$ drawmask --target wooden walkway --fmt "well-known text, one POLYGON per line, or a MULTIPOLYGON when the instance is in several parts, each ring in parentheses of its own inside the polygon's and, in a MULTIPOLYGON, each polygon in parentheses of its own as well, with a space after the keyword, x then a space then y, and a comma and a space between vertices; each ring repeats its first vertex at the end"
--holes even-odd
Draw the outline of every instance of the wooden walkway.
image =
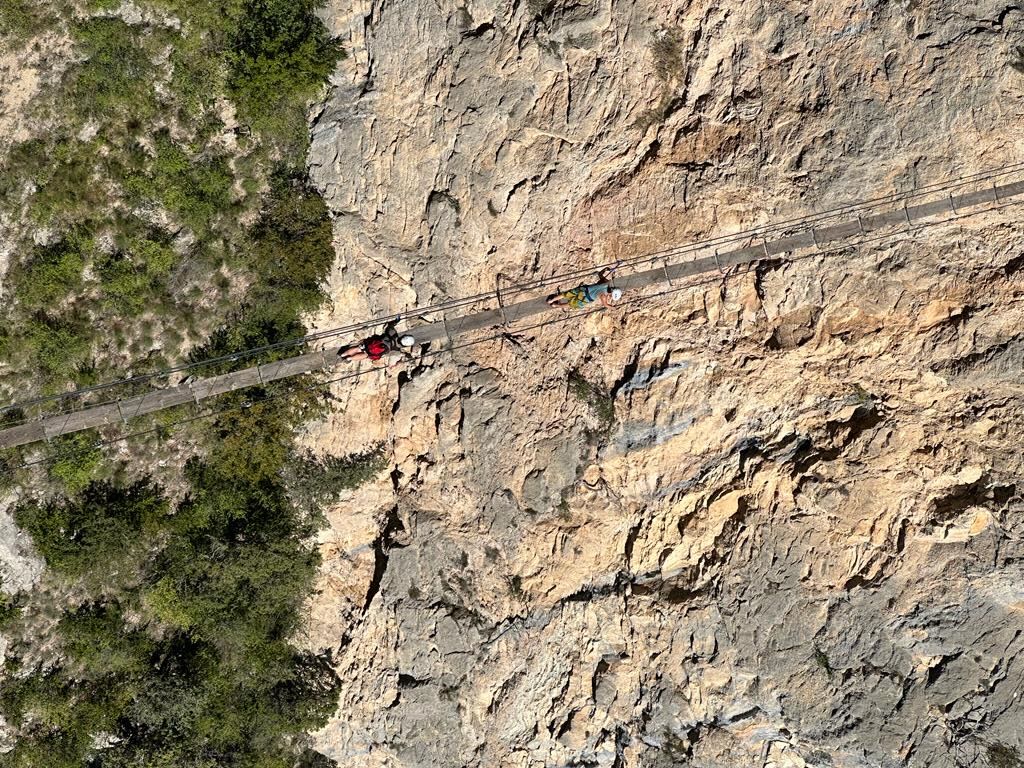
MULTIPOLYGON (((814 249, 885 229, 911 226, 916 222, 943 214, 959 215, 986 205, 1001 204, 1024 193, 1024 180, 955 195, 950 195, 915 205, 907 205, 817 228, 810 228, 796 234, 692 260, 670 263, 671 254, 652 268, 615 277, 615 285, 624 289, 635 289, 673 281, 702 273, 712 272, 806 249, 814 249)), ((226 393, 332 367, 340 363, 337 353, 341 347, 334 346, 326 349, 184 384, 160 389, 119 401, 46 417, 0 431, 0 448, 14 447, 92 428, 128 423, 134 418, 175 406, 194 403, 226 393)), ((512 325, 524 318, 552 310, 543 296, 501 306, 501 298, 495 291, 493 308, 429 322, 408 329, 419 342, 442 342, 450 344, 458 337, 471 332, 503 325, 512 325)))

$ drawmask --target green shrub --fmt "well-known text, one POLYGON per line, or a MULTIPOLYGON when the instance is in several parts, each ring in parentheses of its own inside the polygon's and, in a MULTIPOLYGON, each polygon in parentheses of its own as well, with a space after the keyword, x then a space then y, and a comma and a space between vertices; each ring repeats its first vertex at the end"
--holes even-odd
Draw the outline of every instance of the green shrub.
POLYGON ((239 22, 230 57, 229 90, 242 120, 286 146, 305 146, 304 106, 316 96, 342 54, 341 47, 329 37, 326 27, 313 12, 324 4, 323 0, 247 0, 239 22))
POLYGON ((95 330, 84 316, 75 313, 59 316, 51 316, 38 313, 23 320, 25 349, 33 358, 36 370, 44 374, 45 381, 58 383, 75 382, 78 372, 89 362, 95 330))
MULTIPOLYGON (((281 173, 274 176, 266 205, 259 221, 251 233, 251 243, 246 250, 250 268, 260 279, 254 282, 241 308, 230 316, 228 324, 212 334, 209 343, 192 351, 192 356, 195 361, 304 336, 303 314, 316 308, 324 299, 322 283, 334 259, 331 225, 326 205, 303 177, 281 173)), ((292 346, 268 354, 262 359, 276 359, 297 354, 292 346)))
POLYGON ((36 179, 44 168, 48 167, 50 160, 47 144, 44 140, 36 138, 14 144, 8 151, 5 173, 0 174, 0 200, 7 208, 13 208, 19 204, 21 194, 29 179, 36 179))
POLYGON ((356 488, 371 480, 387 467, 388 463, 383 445, 377 445, 365 451, 343 457, 330 456, 319 458, 308 452, 293 458, 285 469, 285 481, 290 496, 299 508, 315 514, 324 506, 333 502, 343 491, 356 488))
POLYGON ((829 658, 825 652, 816 645, 813 648, 813 657, 816 665, 824 671, 831 678, 834 670, 831 665, 829 658))
POLYGON ((147 306, 151 285, 148 277, 132 260, 127 254, 120 252, 105 255, 97 259, 96 269, 104 296, 103 303, 105 309, 115 311, 124 316, 133 316, 138 314, 147 306))
POLYGON ((136 204, 149 201, 161 204, 200 236, 212 231, 215 220, 230 209, 233 179, 226 158, 222 156, 191 157, 169 137, 165 131, 155 137, 156 155, 148 171, 130 176, 125 183, 125 188, 136 204))
POLYGON ((57 437, 53 442, 54 452, 52 459, 47 465, 49 476, 61 483, 68 494, 75 495, 84 489, 94 480, 103 460, 102 451, 95 444, 98 436, 92 430, 57 437))
POLYGON ((20 608, 19 599, 15 596, 0 592, 0 629, 5 626, 19 615, 20 608))
POLYGON ((155 68, 150 59, 153 54, 146 42, 153 39, 152 35, 142 35, 119 18, 107 17, 91 17, 75 24, 72 31, 81 52, 87 59, 69 71, 67 107, 82 120, 96 119, 105 125, 128 120, 140 122, 152 119, 158 110, 154 88, 155 68))
POLYGON ((588 430, 588 436, 593 439, 605 440, 610 435, 616 423, 615 404, 612 394, 601 386, 588 380, 578 371, 571 371, 568 380, 569 391, 581 402, 590 407, 598 422, 597 428, 593 430, 588 430))
POLYGON ((111 676, 137 676, 145 674, 155 645, 144 633, 126 628, 121 610, 115 604, 95 603, 86 605, 64 616, 59 623, 58 628, 64 651, 74 666, 75 675, 82 679, 100 679, 111 676))
POLYGON ((51 309, 71 292, 81 287, 83 270, 92 247, 91 239, 83 235, 71 234, 62 240, 47 246, 37 246, 32 252, 22 274, 14 276, 14 296, 26 307, 32 309, 51 309))
POLYGON ((155 486, 143 481, 122 488, 103 482, 89 484, 75 499, 61 499, 26 503, 15 509, 15 519, 19 526, 30 534, 37 548, 49 567, 67 577, 80 577, 87 572, 97 570, 99 579, 120 564, 127 563, 143 544, 143 533, 152 530, 166 512, 166 503, 155 486))
POLYGON ((158 233, 151 233, 147 236, 128 239, 126 250, 99 256, 96 261, 96 269, 103 295, 103 304, 106 309, 115 311, 124 316, 134 316, 146 309, 153 310, 163 298, 168 277, 177 260, 177 254, 167 240, 158 233))
POLYGON ((44 20, 42 15, 31 0, 4 0, 0 5, 0 37, 5 37, 20 42, 24 41, 41 30, 44 25, 44 20))
POLYGON ((110 203, 110 185, 101 172, 112 160, 105 158, 102 143, 95 139, 82 141, 68 131, 68 127, 57 122, 51 135, 22 142, 11 148, 5 173, 0 178, 0 200, 9 210, 21 212, 22 197, 28 192, 28 215, 32 222, 74 229, 76 225, 108 207, 110 203))

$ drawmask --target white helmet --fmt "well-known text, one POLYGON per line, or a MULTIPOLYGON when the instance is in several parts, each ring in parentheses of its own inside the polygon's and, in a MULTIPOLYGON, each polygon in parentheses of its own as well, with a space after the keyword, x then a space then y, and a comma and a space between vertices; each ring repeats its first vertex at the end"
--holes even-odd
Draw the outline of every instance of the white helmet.
POLYGON ((403 335, 400 339, 400 344, 404 347, 408 348, 413 346, 416 342, 414 336, 408 335, 403 335))
POLYGON ((610 296, 613 301, 617 301, 621 299, 623 294, 623 289, 615 288, 611 290, 610 296))

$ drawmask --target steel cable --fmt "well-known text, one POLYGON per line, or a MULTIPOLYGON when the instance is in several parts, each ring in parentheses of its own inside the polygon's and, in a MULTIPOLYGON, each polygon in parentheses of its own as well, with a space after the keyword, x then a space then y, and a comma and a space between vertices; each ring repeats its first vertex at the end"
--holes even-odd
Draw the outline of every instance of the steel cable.
MULTIPOLYGON (((861 210, 901 200, 909 200, 1001 177, 1024 170, 1024 163, 1018 163, 916 188, 910 192, 873 198, 790 219, 700 241, 615 262, 582 268, 536 280, 508 285, 502 289, 502 296, 515 296, 567 280, 576 279, 613 266, 632 266, 699 251, 737 241, 762 237, 797 227, 805 230, 808 223, 817 223, 857 210, 861 210)), ((221 356, 171 367, 154 372, 77 389, 72 391, 20 401, 0 408, 1 413, 51 402, 64 401, 116 387, 142 383, 158 378, 227 362, 234 362, 266 352, 302 345, 373 327, 398 319, 419 318, 495 298, 495 291, 489 291, 395 314, 382 316, 292 339, 252 348, 221 356)), ((25 418, 4 424, 4 428, 15 427, 38 419, 25 418)), ((97 407, 117 402, 119 398, 88 403, 88 407, 97 407)), ((58 416, 78 409, 56 411, 45 416, 58 416)))
MULTIPOLYGON (((112 445, 133 438, 165 431, 175 427, 253 407, 291 395, 298 391, 316 391, 337 383, 384 371, 405 361, 401 361, 349 373, 330 379, 272 394, 254 403, 237 405, 200 414, 159 426, 97 441, 78 449, 22 463, 15 469, 24 469, 64 458, 76 456, 92 449, 112 445)), ((574 313, 462 343, 425 352, 418 358, 422 360, 504 338, 513 333, 521 333, 554 325, 578 321, 592 314, 611 311, 624 311, 631 307, 686 290, 728 279, 741 273, 737 272, 694 281, 651 294, 636 296, 612 307, 602 307, 574 313)), ((816 250, 807 254, 785 259, 792 262, 827 256, 890 239, 897 240, 908 237, 910 230, 878 235, 824 250, 816 250)), ((1024 204, 1024 199, 989 207, 985 209, 919 225, 916 229, 945 224, 968 217, 1024 204)), ((757 263, 749 262, 748 267, 757 263)))

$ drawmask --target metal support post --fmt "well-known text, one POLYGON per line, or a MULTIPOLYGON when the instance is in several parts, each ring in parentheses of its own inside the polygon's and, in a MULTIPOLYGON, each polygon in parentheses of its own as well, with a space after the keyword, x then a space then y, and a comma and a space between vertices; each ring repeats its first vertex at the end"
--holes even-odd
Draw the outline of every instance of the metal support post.
POLYGON ((664 257, 662 260, 662 266, 664 275, 667 282, 671 288, 673 284, 667 268, 668 264, 668 257, 664 257))
POLYGON ((857 218, 860 232, 864 236, 866 233, 862 217, 858 214, 857 218))
POLYGON ((441 318, 446 337, 448 342, 449 350, 454 346, 454 344, 447 321, 446 314, 442 313, 441 318))
POLYGON ((762 243, 762 247, 766 258, 770 258, 770 254, 768 250, 767 240, 763 240, 762 243))
POLYGON ((996 183, 993 180, 992 189, 994 198, 994 202, 1001 203, 1001 201, 996 183))
POLYGON ((953 196, 951 193, 948 197, 948 201, 951 209, 956 216, 959 213, 953 201, 953 196))
MULTIPOLYGON (((503 325, 506 329, 510 326, 506 315, 505 308, 501 293, 500 281, 503 273, 496 273, 495 282, 495 293, 503 325)), ((445 325, 446 331, 447 334, 447 325, 445 325)))
POLYGON ((721 274, 725 274, 725 270, 722 268, 719 257, 719 253, 718 249, 714 249, 714 258, 718 269, 721 274))

